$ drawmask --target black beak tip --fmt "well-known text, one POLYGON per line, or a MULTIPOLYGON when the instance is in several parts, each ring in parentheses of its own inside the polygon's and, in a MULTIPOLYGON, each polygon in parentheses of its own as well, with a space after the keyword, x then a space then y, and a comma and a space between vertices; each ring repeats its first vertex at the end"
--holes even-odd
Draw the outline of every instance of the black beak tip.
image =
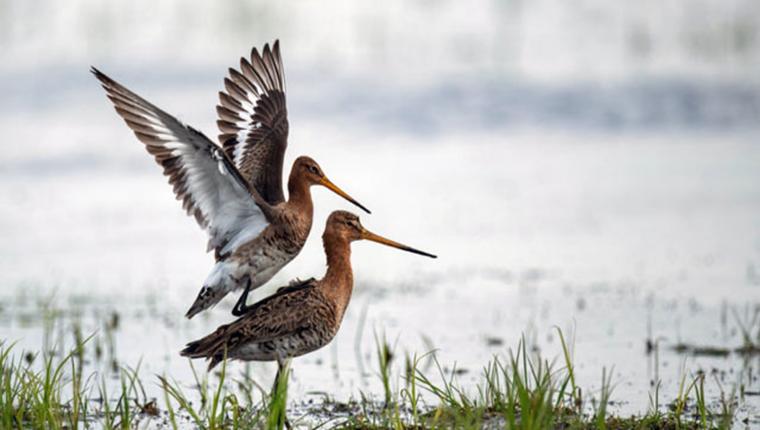
POLYGON ((413 253, 431 258, 436 259, 438 258, 437 255, 432 254, 427 252, 412 248, 408 248, 407 250, 413 253))
POLYGON ((355 201, 353 203, 360 208, 365 212, 368 214, 371 214, 372 212, 364 206, 361 204, 355 201))

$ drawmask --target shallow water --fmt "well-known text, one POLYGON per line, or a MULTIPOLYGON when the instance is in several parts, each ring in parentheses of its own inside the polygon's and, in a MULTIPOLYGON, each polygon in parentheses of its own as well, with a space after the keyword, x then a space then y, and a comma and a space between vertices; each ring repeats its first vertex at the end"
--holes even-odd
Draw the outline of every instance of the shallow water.
MULTIPOLYGON (((692 376, 698 371, 716 372, 725 388, 741 383, 746 391, 758 391, 758 382, 745 376, 760 364, 756 358, 683 356, 668 349, 678 343, 734 348, 742 343, 731 308, 743 315, 757 301, 760 290, 760 193, 757 189, 760 151, 749 135, 702 137, 674 134, 666 138, 598 135, 560 136, 549 133, 527 132, 472 138, 461 136, 414 137, 351 135, 306 123, 295 134, 289 157, 307 151, 322 162, 328 175, 372 209, 374 215, 361 217, 368 228, 438 254, 439 260, 429 260, 367 243, 353 244, 356 289, 339 335, 329 347, 294 361, 294 399, 316 391, 344 400, 363 392, 381 393, 376 371, 373 332, 384 333, 395 344, 400 356, 437 349, 441 363, 465 370, 459 380, 471 385, 487 360, 516 346, 523 334, 549 358, 562 354, 554 326, 575 334, 575 354, 580 384, 591 394, 600 386, 602 367, 613 368, 615 410, 624 414, 646 411, 651 380, 660 375, 662 399, 674 398, 683 367, 692 376), (646 351, 646 339, 660 339, 659 366, 646 351), (337 136, 311 145, 297 138, 301 134, 337 136)), ((13 315, 52 293, 60 307, 80 309, 85 334, 99 328, 93 313, 116 309, 123 318, 114 340, 119 363, 134 365, 141 359, 143 375, 169 373, 188 384, 192 381, 188 365, 177 354, 183 345, 229 320, 230 297, 206 316, 188 322, 182 318, 211 264, 201 231, 184 214, 141 147, 105 109, 101 126, 119 136, 107 144, 118 156, 54 174, 34 175, 22 168, 4 175, 2 195, 13 196, 2 212, 5 241, 0 267, 6 306, 5 332, 28 350, 41 347, 42 330, 33 316, 25 321, 13 315)), ((319 237, 328 210, 351 207, 321 189, 315 190, 316 218, 312 235, 300 256, 277 276, 272 285, 324 273, 324 262, 319 237)), ((267 384, 274 371, 272 364, 254 364, 251 371, 267 384)), ((232 372, 243 371, 243 364, 232 364, 232 372)), ((63 338, 72 341, 65 326, 63 338)))
MULTIPOLYGON (((455 9, 429 26, 428 38, 414 39, 418 32, 390 20, 386 42, 366 48, 360 36, 316 62, 313 57, 325 29, 308 28, 286 35, 291 132, 286 167, 301 153, 315 157, 332 180, 374 211, 361 219, 371 230, 441 256, 434 261, 368 243, 353 244, 355 291, 340 332, 330 347, 295 360, 293 399, 319 398, 322 392, 343 401, 362 392, 380 394, 373 332, 383 333, 396 345, 397 357, 436 349, 442 365, 463 369, 459 380, 469 388, 488 359, 517 345, 522 336, 550 359, 562 355, 555 327, 573 336, 579 384, 593 397, 599 387, 603 368, 613 368, 613 410, 623 414, 645 412, 653 379, 662 379, 661 399, 673 400, 682 373, 707 372, 711 401, 717 401, 716 376, 728 393, 734 386, 757 394, 759 359, 731 353, 724 357, 684 355, 671 350, 679 343, 732 349, 742 344, 740 327, 760 302, 760 87, 750 77, 758 55, 756 48, 728 53, 722 68, 675 43, 681 33, 697 35, 706 28, 671 10, 686 30, 657 32, 651 56, 610 59, 627 35, 597 47, 604 61, 536 54, 532 20, 546 12, 542 6, 525 7, 525 37, 505 52, 522 54, 514 64, 494 56, 457 53, 431 47, 431 38, 442 37, 441 46, 462 46, 459 33, 448 34, 452 20, 480 41, 499 37, 484 15, 460 23, 455 9), (391 47, 407 37, 420 54, 404 53, 396 61, 391 47), (658 357, 647 351, 647 340, 659 341, 658 357)), ((43 37, 22 38, 23 28, 1 33, 6 55, 20 58, 0 65, 0 128, 6 141, 0 159, 0 331, 25 349, 38 350, 46 340, 37 302, 51 299, 68 316, 47 335, 47 342, 72 344, 71 326, 80 321, 83 333, 106 332, 103 321, 115 311, 122 317, 112 340, 118 362, 133 366, 140 361, 143 378, 166 372, 190 387, 191 371, 177 353, 184 344, 229 321, 233 297, 191 322, 182 318, 211 266, 203 232, 183 213, 158 169, 116 115, 86 69, 92 63, 187 122, 214 136, 214 107, 223 69, 250 42, 250 33, 228 34, 229 45, 210 38, 219 28, 201 23, 189 45, 210 55, 174 51, 176 39, 148 35, 157 22, 135 10, 96 9, 91 17, 53 14, 42 18, 62 40, 92 43, 43 46, 43 37), (127 14, 103 40, 71 31, 89 28, 120 13, 127 14), (127 27, 146 19, 133 45, 124 41, 127 27), (103 48, 122 45, 123 53, 103 48), (216 51, 203 44, 220 43, 216 51)), ((313 189, 316 207, 314 229, 301 255, 255 295, 260 298, 296 277, 320 276, 325 270, 320 235, 329 211, 354 208, 323 189, 313 189)), ((579 40, 600 40, 581 13, 568 15, 579 40)), ((758 396, 746 395, 739 417, 757 421, 758 396)), ((274 372, 273 364, 252 364, 253 376, 267 387, 274 372)), ((571 43, 559 36, 547 51, 564 53, 571 43)), ((23 17, 30 12, 14 2, 9 16, 23 17)), ((734 1, 737 16, 755 6, 734 1)), ((361 12, 345 7, 351 22, 361 21, 361 12)), ((165 31, 182 41, 183 28, 165 31)), ((237 375, 246 367, 236 362, 229 369, 237 375)), ((108 371, 107 359, 91 366, 108 371)), ((726 14, 704 14, 721 23, 726 14)), ((310 15, 302 9, 294 22, 310 15)))

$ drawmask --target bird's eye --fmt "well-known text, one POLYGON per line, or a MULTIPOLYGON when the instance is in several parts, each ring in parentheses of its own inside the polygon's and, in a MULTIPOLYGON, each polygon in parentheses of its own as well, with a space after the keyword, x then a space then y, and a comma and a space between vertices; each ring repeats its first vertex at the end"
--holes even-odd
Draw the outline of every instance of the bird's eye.
POLYGON ((317 168, 314 166, 312 165, 308 167, 309 171, 314 174, 318 174, 319 173, 317 168))

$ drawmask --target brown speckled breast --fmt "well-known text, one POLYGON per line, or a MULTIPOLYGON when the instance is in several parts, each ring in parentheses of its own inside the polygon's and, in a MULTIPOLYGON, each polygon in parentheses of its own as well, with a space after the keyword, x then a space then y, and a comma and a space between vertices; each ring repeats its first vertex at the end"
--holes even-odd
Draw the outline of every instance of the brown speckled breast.
POLYGON ((282 211, 277 215, 277 219, 266 228, 258 238, 239 247, 234 253, 232 258, 242 260, 252 260, 263 257, 268 258, 282 258, 289 261, 297 255, 303 247, 308 237, 311 227, 311 216, 300 212, 290 211, 282 211))

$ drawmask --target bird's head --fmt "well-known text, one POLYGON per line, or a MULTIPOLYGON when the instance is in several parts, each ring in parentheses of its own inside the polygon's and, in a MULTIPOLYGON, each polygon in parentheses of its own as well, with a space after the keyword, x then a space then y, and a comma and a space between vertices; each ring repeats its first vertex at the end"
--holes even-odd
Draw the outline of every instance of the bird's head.
POLYGON ((293 172, 303 178, 308 186, 316 185, 320 185, 325 187, 357 206, 366 212, 371 213, 369 210, 329 180, 317 162, 308 156, 300 156, 295 160, 292 171, 293 172))
POLYGON ((324 237, 337 236, 349 242, 360 240, 367 240, 382 244, 413 253, 433 258, 437 258, 437 256, 408 246, 391 240, 371 232, 363 227, 358 216, 352 213, 345 211, 333 211, 328 218, 326 227, 324 237))

